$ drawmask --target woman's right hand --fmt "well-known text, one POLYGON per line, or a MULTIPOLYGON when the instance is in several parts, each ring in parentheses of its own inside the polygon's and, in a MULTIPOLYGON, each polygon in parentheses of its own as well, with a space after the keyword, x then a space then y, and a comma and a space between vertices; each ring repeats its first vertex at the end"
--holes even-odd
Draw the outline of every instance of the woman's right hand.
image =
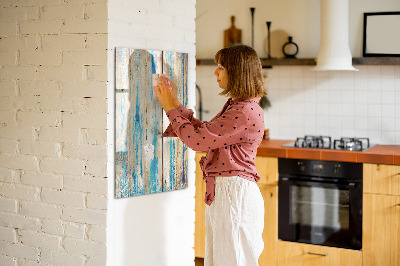
POLYGON ((177 108, 179 107, 180 103, 178 97, 178 88, 174 82, 166 75, 168 74, 164 74, 160 75, 160 82, 166 83, 167 81, 171 88, 171 95, 174 107, 177 108))

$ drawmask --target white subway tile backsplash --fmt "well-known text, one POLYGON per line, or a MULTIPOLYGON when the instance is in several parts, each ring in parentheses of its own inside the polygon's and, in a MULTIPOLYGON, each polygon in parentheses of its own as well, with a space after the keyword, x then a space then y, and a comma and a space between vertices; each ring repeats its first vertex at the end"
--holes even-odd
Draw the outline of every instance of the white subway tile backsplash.
MULTIPOLYGON (((385 144, 400 144, 400 66, 372 66, 358 65, 359 72, 343 71, 334 72, 322 71, 314 71, 308 66, 278 66, 264 71, 268 77, 266 81, 269 99, 272 106, 268 110, 264 110, 266 127, 270 129, 270 138, 281 139, 294 139, 305 134, 320 135, 327 135, 333 138, 348 137, 371 137, 371 142, 385 144)), ((199 66, 197 70, 197 83, 201 85, 203 93, 203 108, 209 110, 211 118, 221 109, 226 100, 223 96, 214 97, 220 92, 212 74, 214 70, 212 66, 199 66)))
POLYGON ((382 132, 379 130, 370 130, 366 133, 368 134, 368 138, 370 139, 370 143, 381 144, 382 142, 382 132))
POLYGON ((393 65, 385 65, 380 67, 381 69, 381 75, 383 79, 394 79, 395 70, 395 66, 393 65))
POLYGON ((291 77, 292 79, 297 78, 302 78, 303 76, 303 71, 305 71, 305 68, 291 68, 291 77))
POLYGON ((368 104, 368 95, 366 90, 362 91, 360 90, 356 90, 355 93, 355 98, 354 102, 356 105, 359 104, 368 104))
POLYGON ((367 117, 368 115, 368 105, 366 104, 359 104, 355 105, 355 116, 358 117, 367 117))
POLYGON ((330 90, 326 89, 319 88, 318 90, 317 88, 316 95, 316 102, 319 103, 328 103, 329 101, 329 91, 330 90))
POLYGON ((283 77, 290 78, 291 76, 291 68, 283 67, 277 67, 278 71, 279 71, 278 73, 279 77, 283 77))
POLYGON ((355 133, 355 129, 342 129, 341 136, 339 137, 347 137, 349 138, 358 136, 355 133))
POLYGON ((395 79, 391 77, 385 79, 382 79, 381 84, 382 82, 382 92, 390 91, 394 91, 395 87, 395 79))
POLYGON ((400 65, 396 65, 394 68, 394 77, 400 79, 400 65))
POLYGON ((389 118, 386 117, 382 118, 382 132, 389 131, 395 131, 396 128, 395 123, 393 119, 394 118, 389 118))
POLYGON ((368 91, 367 94, 368 100, 368 104, 381 104, 381 91, 368 91))
POLYGON ((357 130, 361 130, 363 132, 363 135, 365 135, 367 134, 364 134, 364 132, 367 133, 366 132, 368 128, 368 118, 366 117, 355 117, 355 128, 357 133, 357 130))
POLYGON ((304 89, 304 85, 303 78, 301 77, 293 77, 291 80, 291 88, 295 90, 302 90, 304 89))
POLYGON ((312 120, 312 116, 315 116, 316 112, 316 105, 315 101, 311 102, 305 102, 304 107, 304 115, 306 115, 306 116, 311 118, 306 120, 312 120))
POLYGON ((337 88, 330 88, 329 91, 328 96, 329 94, 329 102, 332 103, 341 103, 342 93, 340 89, 341 88, 335 87, 337 88))
POLYGON ((383 106, 382 104, 382 119, 385 118, 394 118, 395 116, 395 106, 393 105, 388 104, 384 104, 383 106))
POLYGON ((341 120, 341 126, 342 130, 348 129, 346 130, 350 129, 354 130, 355 126, 355 118, 350 116, 351 117, 343 117, 342 115, 341 120))
POLYGON ((395 104, 395 117, 398 118, 400 117, 400 104, 395 104))
POLYGON ((280 87, 278 88, 283 89, 291 89, 291 80, 289 78, 285 77, 280 77, 279 80, 279 85, 280 87))
POLYGON ((380 78, 374 77, 370 77, 369 75, 368 79, 367 86, 368 91, 375 91, 379 92, 381 89, 381 82, 380 78))
POLYGON ((382 131, 382 139, 385 139, 388 145, 389 144, 395 144, 396 142, 396 132, 394 131, 382 131))
POLYGON ((319 129, 325 128, 329 128, 329 125, 330 121, 329 120, 329 116, 318 115, 316 118, 316 127, 319 129))
POLYGON ((340 130, 341 128, 341 117, 339 116, 330 116, 329 119, 329 126, 331 129, 340 130))
POLYGON ((329 105, 328 105, 325 103, 319 103, 317 100, 316 108, 317 118, 320 115, 325 115, 323 116, 327 115, 326 116, 330 114, 329 109, 329 105))
POLYGON ((367 113, 369 118, 380 118, 382 115, 382 106, 377 104, 371 104, 367 106, 369 107, 368 108, 367 113))
POLYGON ((346 117, 344 118, 350 117, 354 118, 355 112, 355 108, 354 104, 348 103, 342 103, 340 107, 341 112, 340 112, 343 117, 346 117))
POLYGON ((346 103, 354 105, 355 97, 355 93, 354 89, 343 89, 341 95, 341 101, 342 103, 346 103))
POLYGON ((386 104, 394 104, 395 102, 395 91, 382 91, 382 95, 381 102, 383 105, 386 104))
POLYGON ((368 117, 368 131, 375 131, 373 130, 381 131, 382 121, 383 120, 379 117, 368 117))
POLYGON ((332 116, 337 116, 341 115, 340 103, 330 103, 328 104, 329 108, 329 114, 332 116))

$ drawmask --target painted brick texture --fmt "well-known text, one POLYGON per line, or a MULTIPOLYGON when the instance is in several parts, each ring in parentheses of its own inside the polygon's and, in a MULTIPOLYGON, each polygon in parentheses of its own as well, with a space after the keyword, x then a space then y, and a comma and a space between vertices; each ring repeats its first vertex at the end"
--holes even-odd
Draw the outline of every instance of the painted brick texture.
POLYGON ((107 0, 1 0, 0 5, 0 214, 0 265, 106 265, 106 239, 107 185, 106 173, 107 155, 106 139, 107 99, 107 13, 107 0))

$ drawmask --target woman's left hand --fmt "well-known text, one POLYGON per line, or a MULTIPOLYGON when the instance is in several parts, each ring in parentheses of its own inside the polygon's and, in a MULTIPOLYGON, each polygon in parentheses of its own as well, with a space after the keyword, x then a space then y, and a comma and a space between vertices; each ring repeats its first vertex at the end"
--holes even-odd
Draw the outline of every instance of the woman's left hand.
POLYGON ((154 86, 153 87, 154 92, 155 92, 160 103, 165 112, 168 112, 169 110, 178 108, 174 106, 173 98, 171 90, 171 86, 167 79, 160 77, 159 82, 154 86))

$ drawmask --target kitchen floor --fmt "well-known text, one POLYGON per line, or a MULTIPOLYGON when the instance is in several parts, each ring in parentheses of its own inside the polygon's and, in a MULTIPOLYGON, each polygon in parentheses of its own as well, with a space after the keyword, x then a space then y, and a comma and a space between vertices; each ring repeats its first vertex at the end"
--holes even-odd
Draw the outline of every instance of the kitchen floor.
POLYGON ((195 266, 204 266, 204 259, 202 258, 197 258, 196 256, 195 261, 195 266))

